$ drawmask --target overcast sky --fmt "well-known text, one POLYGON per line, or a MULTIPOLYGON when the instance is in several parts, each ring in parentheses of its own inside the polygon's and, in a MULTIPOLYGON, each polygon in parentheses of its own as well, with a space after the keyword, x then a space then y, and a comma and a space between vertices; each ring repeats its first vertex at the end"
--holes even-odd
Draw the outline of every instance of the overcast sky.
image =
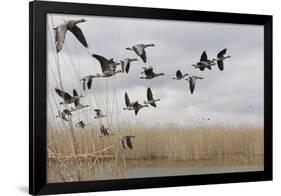
POLYGON ((48 60, 49 118, 52 119, 50 106, 56 112, 55 102, 62 101, 54 92, 54 87, 60 87, 58 80, 58 71, 53 48, 54 36, 52 28, 60 24, 65 20, 85 18, 87 21, 78 25, 82 30, 90 47, 89 51, 109 58, 120 59, 130 57, 134 58, 137 56, 131 51, 125 50, 126 47, 139 43, 153 43, 157 46, 147 48, 147 63, 145 64, 140 60, 136 62, 132 62, 129 74, 118 74, 108 79, 104 78, 94 79, 92 89, 83 92, 81 83, 79 79, 86 75, 101 73, 101 69, 99 63, 87 53, 87 51, 70 32, 67 33, 65 42, 62 51, 58 54, 64 89, 72 94, 72 89, 75 88, 86 97, 81 100, 82 104, 90 104, 91 108, 79 112, 77 119, 88 121, 88 123, 95 123, 88 116, 83 118, 83 114, 93 114, 93 108, 100 108, 106 113, 113 113, 113 122, 120 122, 124 121, 132 123, 143 122, 150 124, 159 124, 163 125, 173 123, 181 125, 189 125, 195 123, 254 123, 263 126, 263 61, 263 26, 176 21, 143 19, 63 15, 52 14, 52 18, 48 15, 47 39, 48 43, 48 60), (202 53, 205 49, 209 58, 214 58, 222 48, 227 48, 227 53, 231 58, 225 60, 225 71, 220 71, 217 66, 210 70, 201 71, 191 66, 199 60, 202 53), (140 110, 136 117, 133 111, 125 111, 124 93, 127 92, 132 102, 138 100, 142 102, 146 100, 146 93, 147 87, 151 87, 155 98, 160 98, 156 108, 151 107, 140 110), (172 79, 178 69, 185 73, 205 77, 197 82, 192 96, 190 92, 188 82, 184 80, 177 81, 172 79), (155 72, 164 72, 166 75, 150 80, 138 79, 143 67, 152 65, 155 72), (106 105, 107 96, 110 103, 108 109, 106 105), (211 118, 208 122, 201 119, 211 118))

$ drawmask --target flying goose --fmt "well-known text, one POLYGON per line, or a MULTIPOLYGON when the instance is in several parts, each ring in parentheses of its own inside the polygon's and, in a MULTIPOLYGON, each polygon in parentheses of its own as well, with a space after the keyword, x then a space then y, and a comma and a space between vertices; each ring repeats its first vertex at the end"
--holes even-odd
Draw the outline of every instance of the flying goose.
POLYGON ((92 54, 92 58, 93 57, 98 60, 101 66, 102 72, 102 74, 97 74, 92 77, 110 77, 116 74, 116 73, 120 73, 123 71, 121 70, 116 71, 116 68, 119 63, 115 62, 112 58, 108 60, 108 59, 102 56, 94 54, 92 54))
POLYGON ((55 117, 59 117, 66 121, 68 121, 68 117, 66 117, 72 115, 70 111, 66 109, 64 110, 62 111, 64 112, 58 111, 58 115, 55 117))
POLYGON ((83 128, 87 125, 83 122, 85 121, 80 121, 74 125, 77 127, 81 127, 79 128, 85 129, 83 128))
POLYGON ((87 20, 81 19, 79 20, 73 20, 65 21, 61 24, 54 28, 55 32, 55 37, 56 51, 59 52, 60 52, 63 46, 65 39, 65 38, 67 31, 68 30, 73 33, 73 34, 84 47, 88 48, 88 45, 86 40, 82 32, 82 30, 76 25, 79 23, 85 22, 87 20))
POLYGON ((125 149, 128 147, 129 149, 133 149, 133 147, 132 143, 131 138, 135 138, 135 136, 125 136, 121 138, 122 147, 125 149))
POLYGON ((115 134, 109 133, 108 132, 108 128, 105 128, 103 124, 102 124, 100 128, 100 131, 102 135, 99 137, 106 136, 113 135, 115 134))
POLYGON ((191 93, 192 95, 195 87, 195 81, 198 79, 203 79, 203 77, 201 77, 193 75, 194 76, 187 77, 189 78, 185 79, 189 81, 189 84, 191 93))
POLYGON ((171 79, 180 80, 184 78, 189 75, 188 73, 182 74, 183 73, 179 70, 177 70, 176 75, 177 76, 175 76, 171 79))
POLYGON ((137 101, 133 103, 132 106, 133 110, 135 111, 135 115, 137 115, 139 110, 145 107, 148 107, 148 105, 143 105, 138 103, 138 101, 137 101))
POLYGON ((224 56, 227 50, 227 48, 226 48, 222 50, 217 54, 217 60, 216 58, 218 67, 222 72, 224 69, 224 62, 222 62, 226 59, 232 57, 230 56, 224 56))
POLYGON ((211 59, 213 60, 208 59, 206 51, 205 52, 204 50, 202 54, 199 62, 196 63, 198 64, 193 64, 192 66, 196 67, 194 68, 198 68, 202 71, 206 68, 210 69, 211 71, 211 66, 214 66, 215 64, 216 59, 211 59))
POLYGON ((146 107, 148 107, 148 105, 143 105, 138 103, 138 101, 133 102, 131 103, 128 95, 126 91, 125 94, 125 101, 126 107, 122 109, 127 110, 133 110, 135 111, 135 115, 137 115, 138 111, 143 108, 146 107))
POLYGON ((74 101, 78 101, 79 103, 80 98, 85 97, 81 95, 79 97, 75 89, 73 91, 73 96, 72 96, 68 93, 64 91, 57 88, 55 88, 55 92, 61 97, 62 97, 64 101, 59 103, 62 104, 70 104, 76 102, 74 101))
POLYGON ((150 88, 148 88, 147 91, 147 101, 144 101, 144 104, 149 104, 153 106, 153 107, 157 107, 156 106, 155 102, 160 101, 160 99, 154 99, 153 96, 152 92, 150 88))
POLYGON ((146 63, 147 60, 145 48, 155 46, 152 42, 152 44, 138 44, 131 46, 133 47, 128 47, 125 49, 133 51, 139 56, 140 56, 144 63, 146 63))
POLYGON ((125 72, 128 73, 130 68, 130 63, 134 61, 135 61, 139 60, 135 58, 126 58, 120 61, 122 69, 122 73, 123 72, 127 71, 125 72))
POLYGON ((96 114, 94 118, 97 119, 102 118, 107 116, 102 114, 100 109, 95 109, 94 112, 95 110, 96 114))
POLYGON ((162 75, 166 75, 163 73, 154 73, 153 71, 153 67, 151 66, 147 67, 149 68, 143 67, 144 71, 140 73, 145 75, 143 75, 138 78, 145 79, 151 79, 162 75))

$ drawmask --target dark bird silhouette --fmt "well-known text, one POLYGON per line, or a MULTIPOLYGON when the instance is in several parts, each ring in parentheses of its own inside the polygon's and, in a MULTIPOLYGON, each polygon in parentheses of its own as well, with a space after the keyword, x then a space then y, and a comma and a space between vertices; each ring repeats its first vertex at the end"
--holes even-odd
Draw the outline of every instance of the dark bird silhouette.
POLYGON ((135 138, 135 136, 124 136, 124 138, 123 136, 121 140, 122 146, 125 150, 126 148, 133 149, 132 141, 131 138, 135 138))
POLYGON ((142 79, 152 79, 159 76, 164 75, 164 73, 154 73, 153 71, 153 67, 151 66, 147 67, 149 68, 144 67, 144 69, 143 67, 144 71, 140 73, 145 75, 139 77, 142 79))
POLYGON ((211 66, 214 66, 215 64, 216 59, 211 59, 213 60, 208 59, 206 51, 203 51, 202 55, 201 56, 200 61, 195 64, 191 65, 195 67, 195 68, 199 68, 202 72, 205 68, 207 68, 211 70, 211 66))
POLYGON ((154 103, 161 100, 159 99, 155 99, 153 98, 153 94, 150 88, 148 88, 147 91, 147 101, 144 101, 144 104, 149 104, 153 106, 154 107, 156 107, 156 103, 154 103))
POLYGON ((95 110, 96 114, 94 118, 97 119, 102 118, 107 116, 102 114, 100 109, 95 109, 94 112, 95 110))
POLYGON ((217 54, 217 60, 216 58, 218 67, 222 72, 224 69, 224 60, 231 57, 232 56, 224 56, 227 50, 226 48, 222 50, 217 54))
POLYGON ((184 78, 190 74, 184 73, 186 74, 181 74, 183 73, 179 70, 177 70, 176 75, 177 76, 175 76, 171 79, 180 80, 184 78))
POLYGON ((79 128, 85 129, 83 128, 87 125, 83 122, 85 121, 80 121, 74 125, 76 125, 76 127, 81 127, 79 128))
POLYGON ((108 128, 105 128, 103 124, 100 126, 100 131, 102 135, 101 134, 101 138, 103 136, 115 135, 113 134, 108 132, 108 128))
POLYGON ((137 115, 139 110, 145 107, 148 107, 148 105, 143 105, 138 103, 138 101, 133 102, 131 103, 128 95, 126 91, 125 94, 125 101, 126 107, 122 109, 127 110, 133 110, 135 111, 135 115, 137 115))

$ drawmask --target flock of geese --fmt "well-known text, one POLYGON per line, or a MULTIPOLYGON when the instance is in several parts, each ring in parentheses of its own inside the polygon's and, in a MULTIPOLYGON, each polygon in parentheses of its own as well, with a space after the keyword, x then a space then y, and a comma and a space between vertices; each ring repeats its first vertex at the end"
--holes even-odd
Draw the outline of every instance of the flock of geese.
MULTIPOLYGON (((107 58, 97 54, 92 54, 90 55, 98 61, 101 67, 101 73, 87 75, 80 79, 84 92, 86 88, 91 89, 92 83, 95 78, 106 78, 111 77, 119 73, 129 73, 131 63, 138 60, 138 58, 125 58, 115 62, 113 58, 107 58), (120 65, 120 69, 116 68, 120 65)), ((87 50, 89 47, 85 37, 81 29, 76 25, 87 21, 83 19, 79 20, 70 20, 66 21, 54 28, 55 34, 55 38, 56 52, 58 53, 62 50, 67 32, 70 31, 87 50)), ((81 105, 80 100, 84 95, 79 95, 74 88, 72 95, 62 89, 56 88, 55 91, 63 100, 60 104, 68 105, 74 103, 75 108, 65 109, 58 112, 58 117, 59 117, 67 122, 74 111, 89 107, 88 105, 81 105)), ((217 65, 220 71, 224 71, 224 60, 231 57, 229 56, 225 56, 227 50, 226 48, 217 53, 217 58, 209 59, 205 50, 203 52, 200 59, 197 63, 192 65, 195 68, 199 68, 202 72, 206 69, 212 70, 213 66, 217 65)), ((156 107, 156 102, 160 101, 160 99, 154 99, 151 88, 147 88, 147 100, 140 104, 138 100, 131 102, 127 92, 124 93, 125 103, 126 107, 122 108, 125 110, 134 111, 135 115, 143 108, 151 106, 156 107)), ((196 80, 203 79, 203 77, 187 74, 189 73, 182 73, 181 70, 177 70, 175 76, 171 79, 178 80, 188 80, 191 94, 194 92, 196 80)), ((153 43, 149 44, 137 44, 125 49, 134 52, 145 64, 147 61, 146 49, 149 47, 156 47, 153 43)), ((166 74, 163 73, 155 73, 152 66, 144 66, 139 78, 149 80, 166 74)), ((122 147, 132 149, 133 147, 131 139, 135 137, 127 135, 120 138, 122 147)), ((101 136, 99 137, 114 135, 113 133, 109 133, 107 128, 101 123, 100 128, 101 136)), ((95 114, 94 119, 98 119, 106 117, 108 116, 102 113, 101 109, 95 109, 95 114)), ((80 121, 75 124, 75 126, 83 129, 86 125, 84 121, 80 121)))

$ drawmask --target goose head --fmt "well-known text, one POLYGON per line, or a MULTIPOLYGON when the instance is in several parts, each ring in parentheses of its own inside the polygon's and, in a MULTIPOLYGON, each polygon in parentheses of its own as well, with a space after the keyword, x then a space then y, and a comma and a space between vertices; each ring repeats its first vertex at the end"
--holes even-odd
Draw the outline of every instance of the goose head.
POLYGON ((149 44, 145 45, 147 46, 157 46, 153 43, 149 44))
POLYGON ((127 47, 126 50, 134 50, 130 47, 127 47))
POLYGON ((85 22, 88 21, 83 18, 78 21, 80 22, 85 22))

